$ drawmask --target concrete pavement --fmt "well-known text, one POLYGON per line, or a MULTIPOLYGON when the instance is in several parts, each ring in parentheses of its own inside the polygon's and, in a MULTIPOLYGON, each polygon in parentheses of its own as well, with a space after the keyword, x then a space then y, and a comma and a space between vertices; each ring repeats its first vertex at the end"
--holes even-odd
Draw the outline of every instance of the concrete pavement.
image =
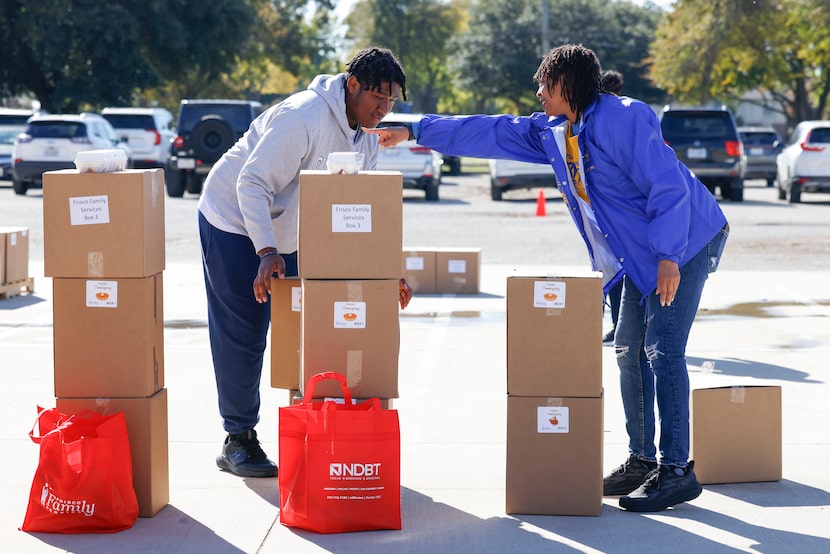
MULTIPOLYGON (((0 365, 3 374, 0 479, 4 501, 0 510, 0 544, 5 552, 231 553, 392 551, 401 553, 610 552, 830 552, 830 433, 827 428, 830 398, 830 272, 718 272, 710 278, 688 348, 692 388, 735 385, 780 385, 783 390, 783 479, 779 482, 705 486, 700 498, 659 514, 624 513, 613 498, 605 498, 601 517, 523 516, 504 514, 505 440, 505 278, 511 274, 534 275, 562 269, 484 265, 481 294, 467 297, 447 295, 417 297, 401 315, 400 398, 396 401, 402 432, 402 530, 324 536, 286 528, 279 523, 277 479, 244 479, 219 471, 213 462, 224 437, 219 420, 207 338, 205 301, 199 265, 169 265, 165 273, 165 378, 169 396, 170 504, 153 518, 139 519, 132 529, 111 535, 68 535, 28 534, 17 530, 23 519, 38 449, 26 436, 35 418, 35 405, 54 406, 52 371, 51 282, 42 276, 42 265, 31 263, 35 294, 0 300, 0 365)), ((626 442, 613 348, 603 348, 605 398, 604 469, 609 470, 626 459, 626 442)), ((265 366, 259 436, 267 453, 277 460, 277 407, 288 404, 288 392, 270 388, 265 366)))

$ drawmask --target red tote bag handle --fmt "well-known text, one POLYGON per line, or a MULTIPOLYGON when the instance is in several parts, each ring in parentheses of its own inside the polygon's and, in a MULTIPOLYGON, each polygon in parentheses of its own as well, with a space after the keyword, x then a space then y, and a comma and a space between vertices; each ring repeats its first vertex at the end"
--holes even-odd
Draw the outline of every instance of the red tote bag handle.
POLYGON ((310 405, 312 402, 314 389, 317 383, 327 379, 332 379, 337 381, 340 383, 344 398, 344 401, 347 406, 352 406, 352 395, 347 385, 347 381, 345 376, 336 372, 323 372, 314 375, 309 380, 303 400, 303 404, 310 405))

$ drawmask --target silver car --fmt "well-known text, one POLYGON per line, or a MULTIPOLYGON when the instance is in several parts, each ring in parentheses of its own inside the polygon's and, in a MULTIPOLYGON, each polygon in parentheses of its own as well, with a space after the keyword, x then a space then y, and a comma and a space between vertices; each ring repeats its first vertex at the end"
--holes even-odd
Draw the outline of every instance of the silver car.
MULTIPOLYGON (((399 143, 395 146, 382 149, 378 157, 377 170, 384 171, 400 171, 403 176, 403 188, 424 190, 426 201, 439 201, 439 185, 441 181, 443 160, 441 154, 427 147, 419 145, 415 140, 408 140, 399 143)), ((421 114, 388 113, 377 127, 396 126, 405 126, 411 130, 413 124, 421 120, 421 114)))
POLYGON ((777 131, 771 127, 746 126, 737 128, 743 142, 747 161, 745 179, 765 179, 768 187, 774 186, 776 175, 776 159, 783 146, 783 142, 777 131))

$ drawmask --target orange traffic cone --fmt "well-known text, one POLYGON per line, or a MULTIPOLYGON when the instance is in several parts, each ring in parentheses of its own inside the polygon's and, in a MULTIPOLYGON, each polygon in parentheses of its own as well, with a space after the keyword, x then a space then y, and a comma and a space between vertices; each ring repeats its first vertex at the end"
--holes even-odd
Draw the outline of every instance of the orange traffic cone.
POLYGON ((541 191, 540 189, 537 200, 536 217, 546 216, 546 200, 542 189, 541 191))

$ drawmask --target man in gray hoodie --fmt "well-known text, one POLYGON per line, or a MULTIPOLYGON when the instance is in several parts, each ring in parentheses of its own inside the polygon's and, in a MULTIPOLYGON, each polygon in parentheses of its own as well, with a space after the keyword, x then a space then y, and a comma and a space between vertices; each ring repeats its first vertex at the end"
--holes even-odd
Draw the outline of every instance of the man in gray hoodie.
MULTIPOLYGON (((219 410, 227 436, 216 462, 221 469, 246 477, 276 477, 278 466, 265 455, 254 429, 259 420, 260 397, 259 390, 270 315, 269 299, 271 276, 297 276, 299 171, 304 170, 325 170, 328 155, 333 152, 352 151, 364 153, 364 169, 375 169, 379 150, 377 137, 365 133, 361 127, 374 128, 391 109, 400 95, 406 100, 405 75, 393 52, 376 46, 359 51, 348 64, 346 74, 316 76, 306 90, 296 93, 262 113, 233 147, 214 166, 207 177, 199 205, 199 227, 208 309, 208 327, 218 394, 219 410)), ((399 302, 403 309, 412 297, 412 289, 401 279, 399 302)))

